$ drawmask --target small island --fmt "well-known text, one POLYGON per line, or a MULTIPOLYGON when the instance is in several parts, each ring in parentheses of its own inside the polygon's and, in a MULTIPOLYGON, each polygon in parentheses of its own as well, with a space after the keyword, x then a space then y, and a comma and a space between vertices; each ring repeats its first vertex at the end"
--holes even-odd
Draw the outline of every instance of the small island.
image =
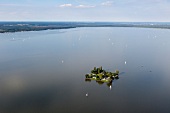
POLYGON ((85 77, 86 77, 86 81, 88 81, 95 80, 96 82, 103 83, 112 83, 112 80, 120 78, 119 77, 119 71, 117 70, 114 72, 109 72, 102 69, 102 66, 98 68, 94 67, 94 69, 90 71, 92 72, 90 74, 86 74, 85 77))

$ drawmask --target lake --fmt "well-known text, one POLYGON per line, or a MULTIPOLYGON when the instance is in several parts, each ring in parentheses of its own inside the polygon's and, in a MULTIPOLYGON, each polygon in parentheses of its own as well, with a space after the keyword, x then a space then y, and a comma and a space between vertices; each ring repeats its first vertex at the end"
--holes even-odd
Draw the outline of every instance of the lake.
POLYGON ((170 30, 166 29, 140 28, 120 27, 86 27, 82 28, 55 30, 37 31, 9 33, 0 34, 0 113, 81 113, 109 113, 107 112, 116 113, 170 113, 170 81, 170 34, 170 30), (117 68, 120 72, 119 79, 113 81, 111 90, 106 84, 99 84, 95 81, 87 82, 85 80, 85 74, 90 72, 94 67, 99 67, 102 66, 105 70, 114 72, 117 68))

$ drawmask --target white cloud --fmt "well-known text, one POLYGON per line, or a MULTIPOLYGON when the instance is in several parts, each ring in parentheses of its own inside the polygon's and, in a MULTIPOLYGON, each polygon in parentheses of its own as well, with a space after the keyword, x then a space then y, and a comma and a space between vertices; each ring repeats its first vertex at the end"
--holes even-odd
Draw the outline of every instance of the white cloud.
POLYGON ((72 7, 74 5, 70 4, 63 4, 58 7, 72 7))
POLYGON ((88 5, 80 5, 76 6, 76 8, 94 8, 96 6, 88 5))
POLYGON ((100 4, 103 6, 111 6, 113 3, 113 1, 107 1, 100 4))

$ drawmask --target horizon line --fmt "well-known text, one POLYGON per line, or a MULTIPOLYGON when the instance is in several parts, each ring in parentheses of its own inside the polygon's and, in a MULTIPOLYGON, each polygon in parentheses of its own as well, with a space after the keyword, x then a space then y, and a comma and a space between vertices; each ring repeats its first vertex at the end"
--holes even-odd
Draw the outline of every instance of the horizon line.
POLYGON ((136 23, 169 23, 170 21, 35 21, 37 20, 34 21, 30 20, 32 21, 20 20, 22 21, 16 20, 7 21, 9 20, 5 21, 6 20, 0 20, 0 22, 72 22, 77 23, 75 22, 89 23, 93 23, 97 22, 101 23, 99 22, 112 23, 120 23, 118 22, 124 23, 122 22, 127 23, 133 23, 131 22, 136 23))

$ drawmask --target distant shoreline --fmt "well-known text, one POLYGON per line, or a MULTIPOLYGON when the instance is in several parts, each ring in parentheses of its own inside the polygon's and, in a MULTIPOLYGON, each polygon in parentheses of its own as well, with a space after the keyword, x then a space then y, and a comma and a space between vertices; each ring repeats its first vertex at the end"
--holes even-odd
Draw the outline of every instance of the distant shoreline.
POLYGON ((63 29, 67 29, 81 27, 130 27, 147 28, 157 28, 166 29, 170 29, 170 23, 168 22, 0 22, 0 33, 12 33, 16 32, 31 31, 39 31, 46 30, 63 29))

